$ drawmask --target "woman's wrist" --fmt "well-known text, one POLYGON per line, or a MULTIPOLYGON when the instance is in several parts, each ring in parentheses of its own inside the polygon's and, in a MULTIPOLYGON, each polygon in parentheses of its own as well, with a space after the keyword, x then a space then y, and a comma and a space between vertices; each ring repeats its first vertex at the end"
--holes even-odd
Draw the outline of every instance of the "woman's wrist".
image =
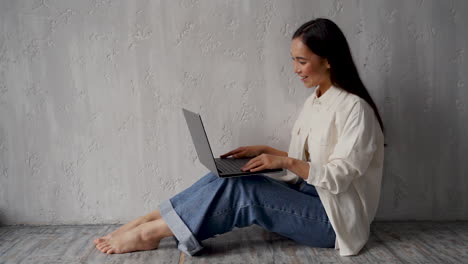
POLYGON ((266 145, 264 145, 263 144, 261 153, 264 154, 262 153, 267 154, 271 154, 270 147, 266 145))
POLYGON ((290 170, 291 167, 293 167, 293 162, 294 162, 292 158, 288 157, 284 157, 283 160, 283 164, 282 168, 289 170, 290 170))
POLYGON ((288 157, 288 153, 280 150, 278 150, 266 145, 264 145, 264 147, 262 151, 262 153, 273 155, 280 156, 288 157))
POLYGON ((310 166, 308 162, 296 159, 289 157, 284 157, 283 161, 283 165, 282 167, 292 172, 305 180, 307 180, 309 172, 310 166))

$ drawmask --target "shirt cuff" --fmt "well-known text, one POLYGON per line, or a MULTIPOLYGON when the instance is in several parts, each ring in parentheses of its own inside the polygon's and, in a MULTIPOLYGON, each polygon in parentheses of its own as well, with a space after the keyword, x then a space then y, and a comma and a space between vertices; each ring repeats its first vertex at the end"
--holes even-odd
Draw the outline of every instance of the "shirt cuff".
POLYGON ((318 186, 320 182, 320 175, 322 175, 322 166, 316 166, 311 162, 307 162, 309 165, 309 173, 306 182, 311 185, 318 186))

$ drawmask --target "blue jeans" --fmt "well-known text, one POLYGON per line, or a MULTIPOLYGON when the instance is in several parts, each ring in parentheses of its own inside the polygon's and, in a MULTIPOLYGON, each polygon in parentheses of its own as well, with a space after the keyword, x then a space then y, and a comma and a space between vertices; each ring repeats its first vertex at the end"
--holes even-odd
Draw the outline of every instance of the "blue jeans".
POLYGON ((201 241, 230 231, 235 227, 241 228, 256 224, 268 230, 308 246, 330 248, 334 247, 336 236, 314 186, 308 184, 301 178, 297 184, 291 184, 273 179, 264 175, 257 175, 229 178, 220 178, 210 172, 192 185, 172 198, 161 203, 159 207, 161 215, 174 235, 178 244, 178 249, 189 255, 194 255, 203 248, 201 241))

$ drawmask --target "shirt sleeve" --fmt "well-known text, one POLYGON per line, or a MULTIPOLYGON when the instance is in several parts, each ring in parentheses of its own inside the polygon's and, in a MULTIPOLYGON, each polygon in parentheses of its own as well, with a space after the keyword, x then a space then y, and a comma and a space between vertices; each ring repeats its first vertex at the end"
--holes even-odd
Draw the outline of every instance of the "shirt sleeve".
POLYGON ((375 123, 377 120, 372 108, 364 101, 358 101, 352 108, 346 120, 341 134, 338 139, 332 154, 328 157, 328 163, 321 166, 315 166, 308 162, 310 166, 307 183, 327 190, 334 194, 338 194, 347 190, 351 182, 365 173, 373 157, 377 147, 376 129, 381 129, 375 123))

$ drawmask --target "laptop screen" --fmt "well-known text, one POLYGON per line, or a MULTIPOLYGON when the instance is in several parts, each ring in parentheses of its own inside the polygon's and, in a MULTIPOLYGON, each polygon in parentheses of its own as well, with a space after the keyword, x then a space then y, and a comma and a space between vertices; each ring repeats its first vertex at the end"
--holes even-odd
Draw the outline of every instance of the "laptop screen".
POLYGON ((216 167, 214 159, 212 152, 200 115, 185 109, 182 109, 185 118, 193 141, 199 159, 201 163, 214 173, 218 175, 217 167, 216 167))

